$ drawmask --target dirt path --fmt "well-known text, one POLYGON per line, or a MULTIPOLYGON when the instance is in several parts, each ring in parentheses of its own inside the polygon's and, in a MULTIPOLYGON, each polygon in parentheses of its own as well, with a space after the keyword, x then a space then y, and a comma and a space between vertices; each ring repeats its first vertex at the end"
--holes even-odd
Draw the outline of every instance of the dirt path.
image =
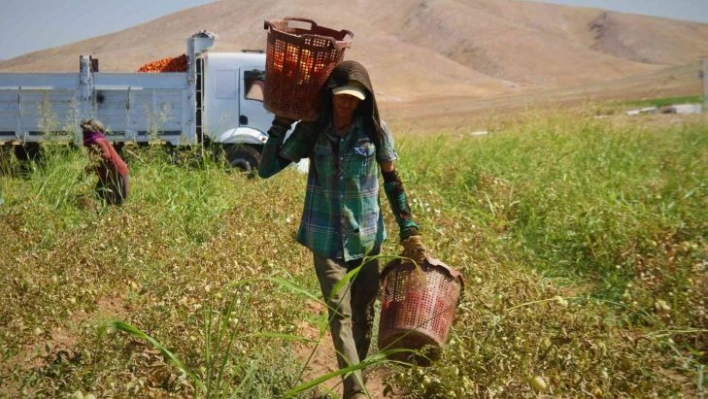
MULTIPOLYGON (((310 323, 306 321, 302 321, 299 326, 300 334, 314 342, 296 345, 296 355, 302 359, 304 364, 310 359, 303 376, 303 381, 309 381, 328 373, 336 371, 338 367, 332 340, 328 329, 321 334, 319 326, 310 323)), ((368 369, 366 386, 372 398, 377 399, 387 398, 392 399, 400 399, 402 395, 394 394, 384 395, 386 371, 380 368, 368 369)), ((322 384, 323 386, 319 388, 319 394, 323 393, 330 389, 340 398, 342 394, 341 378, 335 378, 322 384)), ((324 306, 320 304, 309 303, 308 308, 313 314, 324 313, 324 306)))

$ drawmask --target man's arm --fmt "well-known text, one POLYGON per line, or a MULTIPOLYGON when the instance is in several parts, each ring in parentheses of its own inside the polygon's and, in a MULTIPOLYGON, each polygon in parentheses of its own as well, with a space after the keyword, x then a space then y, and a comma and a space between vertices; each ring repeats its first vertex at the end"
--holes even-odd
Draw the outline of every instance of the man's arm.
POLYGON ((384 189, 390 204, 400 231, 399 235, 401 244, 403 247, 402 257, 411 259, 419 264, 425 262, 427 255, 427 249, 423 243, 419 231, 419 226, 413 221, 410 207, 408 203, 406 192, 395 168, 393 161, 386 161, 380 163, 381 168, 384 179, 384 189))
POLYGON ((280 156, 279 153, 284 140, 285 135, 290 128, 293 121, 284 118, 276 117, 273 122, 271 127, 268 131, 269 137, 262 151, 258 171, 258 175, 262 178, 268 178, 276 174, 289 165, 291 161, 280 156))
POLYGON ((397 172, 393 161, 385 161, 380 163, 381 170, 384 180, 384 190, 397 223, 400 229, 399 237, 402 241, 413 235, 419 235, 419 226, 413 221, 411 211, 403 184, 397 172))

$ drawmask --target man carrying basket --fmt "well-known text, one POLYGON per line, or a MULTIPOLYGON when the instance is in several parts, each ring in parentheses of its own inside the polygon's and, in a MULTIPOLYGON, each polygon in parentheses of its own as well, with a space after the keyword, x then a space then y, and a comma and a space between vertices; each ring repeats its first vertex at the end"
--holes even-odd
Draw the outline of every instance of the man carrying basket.
MULTIPOLYGON (((374 304, 379 288, 379 262, 369 257, 377 255, 386 236, 379 195, 379 169, 384 181, 384 190, 400 230, 399 235, 404 257, 423 262, 426 249, 422 243, 417 224, 413 221, 405 190, 393 163, 397 158, 391 133, 380 118, 368 72, 363 65, 354 61, 343 61, 336 65, 322 89, 319 116, 316 121, 300 121, 287 141, 283 139, 295 120, 276 115, 269 132, 269 138, 263 150, 258 175, 265 179, 276 174, 292 163, 305 158, 310 159, 304 208, 296 240, 312 251, 315 270, 328 308, 330 329, 340 369, 357 364, 366 358, 370 346, 374 315, 374 304), (351 271, 358 268, 358 274, 335 293, 334 288, 351 271)), ((359 370, 344 375, 344 399, 368 398, 359 370)))

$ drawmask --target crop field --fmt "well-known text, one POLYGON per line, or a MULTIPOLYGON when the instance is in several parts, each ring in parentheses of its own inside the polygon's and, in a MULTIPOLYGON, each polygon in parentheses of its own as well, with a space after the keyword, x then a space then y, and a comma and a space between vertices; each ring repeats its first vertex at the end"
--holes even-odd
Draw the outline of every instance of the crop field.
MULTIPOLYGON (((390 362, 374 345, 368 359, 371 393, 374 398, 704 398, 708 341, 708 119, 674 119, 668 115, 598 118, 581 113, 539 117, 489 130, 487 135, 443 132, 422 135, 394 130, 400 160, 397 164, 430 254, 460 271, 465 277, 464 291, 442 357, 428 368, 390 362)), ((321 348, 331 344, 310 252, 295 242, 307 177, 291 168, 266 181, 227 171, 216 161, 193 162, 187 153, 174 164, 160 148, 127 148, 124 156, 130 166, 131 196, 122 207, 107 207, 91 198, 95 177, 82 174, 87 158, 81 150, 47 148, 39 164, 23 164, 4 156, 0 164, 0 397, 59 398, 312 398, 330 389, 336 398, 339 380, 333 355, 323 361, 321 348)), ((383 263, 398 256, 397 230, 388 205, 381 197, 390 238, 383 247, 383 263)))

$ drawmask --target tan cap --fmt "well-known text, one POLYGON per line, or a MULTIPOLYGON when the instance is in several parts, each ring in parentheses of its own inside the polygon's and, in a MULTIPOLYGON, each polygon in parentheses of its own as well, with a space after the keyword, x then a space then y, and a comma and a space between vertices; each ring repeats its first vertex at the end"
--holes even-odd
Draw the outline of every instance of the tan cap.
POLYGON ((354 81, 350 81, 347 85, 337 87, 332 90, 333 95, 344 95, 342 94, 350 95, 359 99, 363 101, 366 97, 366 91, 362 85, 358 82, 354 81))

